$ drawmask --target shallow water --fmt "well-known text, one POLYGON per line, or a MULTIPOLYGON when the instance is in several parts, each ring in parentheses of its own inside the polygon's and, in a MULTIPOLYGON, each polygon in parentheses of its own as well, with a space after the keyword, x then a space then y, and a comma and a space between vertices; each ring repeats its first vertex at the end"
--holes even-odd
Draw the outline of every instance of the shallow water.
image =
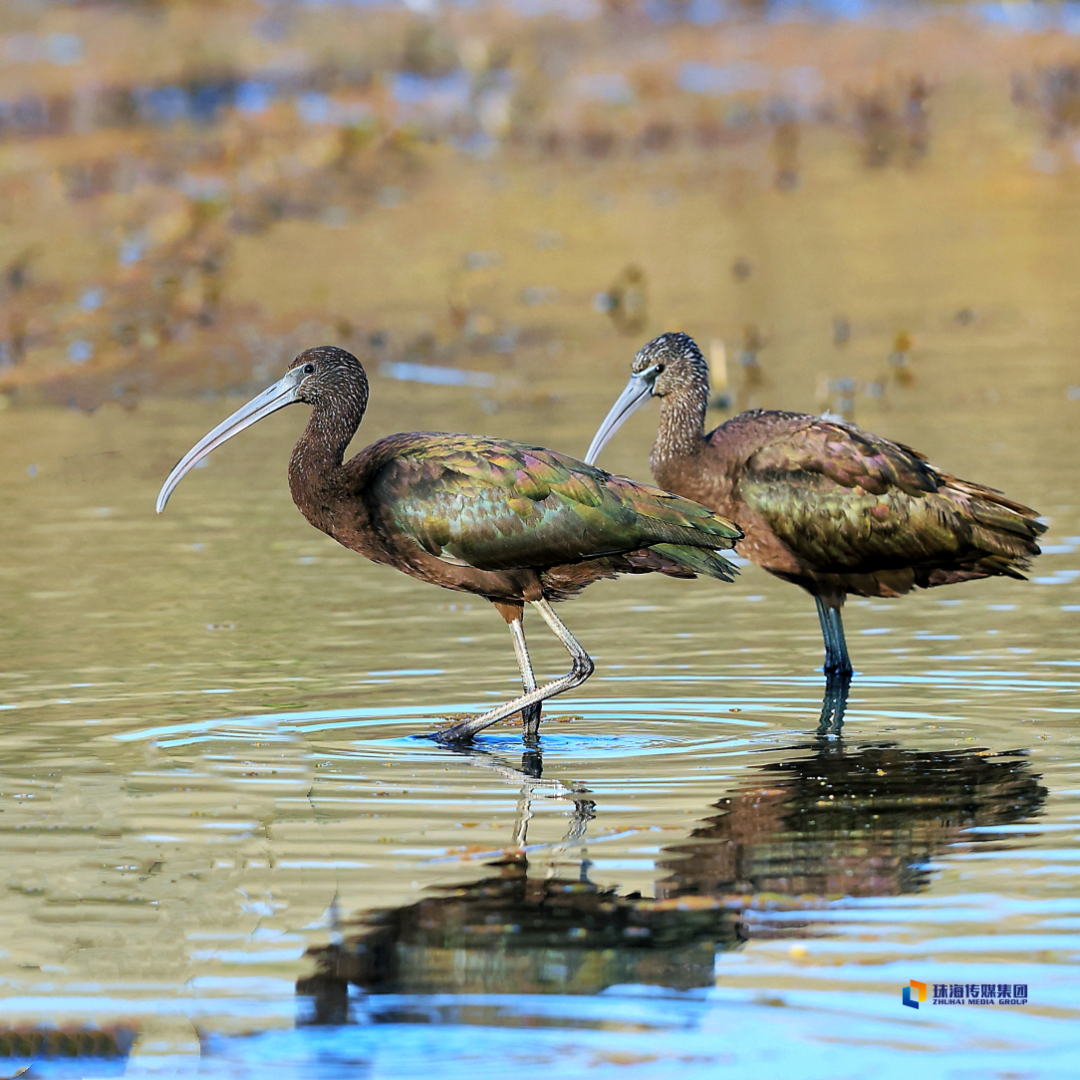
MULTIPOLYGON (((886 16, 818 24, 780 17, 667 31, 670 5, 647 5, 662 25, 567 22, 547 46, 548 22, 497 25, 512 47, 458 105, 476 112, 507 62, 526 99, 516 126, 472 144, 462 114, 408 129, 380 77, 359 86, 323 39, 354 64, 374 24, 333 4, 287 19, 173 3, 166 14, 54 4, 31 41, 29 7, 4 24, 6 50, 60 49, 59 59, 3 67, 3 100, 29 102, 3 132, 0 185, 12 198, 1 241, 6 310, 0 354, 0 1076, 198 1075, 214 1077, 551 1076, 1073 1078, 1080 1058, 1080 703, 1079 329, 1080 117, 1070 14, 1012 13, 1012 35, 975 31, 976 21, 886 16), (819 737, 821 637, 810 598, 749 566, 734 584, 638 579, 596 585, 561 613, 598 664, 591 681, 548 706, 539 753, 502 725, 461 751, 422 738, 448 717, 492 706, 519 688, 509 636, 486 602, 437 590, 366 562, 311 529, 292 506, 283 474, 303 410, 277 415, 213 454, 155 518, 153 497, 178 456, 243 400, 207 388, 261 387, 297 348, 333 338, 364 354, 373 401, 357 444, 393 431, 438 428, 525 439, 580 454, 624 381, 631 352, 654 331, 688 329, 727 363, 738 406, 842 410, 962 476, 998 487, 1044 512, 1050 528, 1030 582, 984 581, 888 601, 851 600, 844 615, 857 673, 841 738, 819 737), (184 34, 220 49, 227 75, 177 71, 184 34), (992 987, 994 1004, 935 1006, 935 987, 992 987), (690 94, 694 78, 761 81, 760 95, 690 94), (628 71, 640 100, 630 108, 596 66, 628 71), (259 105, 275 62, 297 95, 259 105), (634 329, 608 305, 636 289, 644 312, 634 329), (378 112, 379 140, 358 148, 357 107, 378 112), (929 987, 918 1011, 902 1004, 911 979, 929 987), (1026 988, 1026 1004, 1001 1004, 1001 988, 1026 988), (821 80, 805 101, 788 82, 821 80)), ((604 451, 604 466, 645 479, 654 413, 643 409, 604 451)), ((468 58, 488 39, 490 10, 457 11, 439 31, 468 58)), ((538 675, 562 674, 566 654, 530 622, 538 675)), ((397 72, 402 50, 384 26, 373 71, 397 72)))
MULTIPOLYGON (((33 1075, 67 1077, 170 1069, 210 1076, 464 1075, 506 1061, 523 1075, 671 1075, 863 1076, 870 1053, 876 1074, 1071 1076, 1076 1060, 1080 774, 1076 751, 1079 510, 1064 454, 1027 485, 1030 501, 1056 508, 1033 582, 982 582, 890 602, 851 602, 846 621, 858 674, 841 740, 815 736, 821 689, 818 625, 809 598, 749 567, 734 585, 642 579, 599 584, 563 612, 598 664, 592 681, 547 709, 541 754, 525 753, 513 727, 486 732, 472 752, 446 750, 420 737, 444 718, 513 694, 517 677, 504 625, 485 603, 434 590, 354 556, 312 531, 290 505, 282 470, 301 410, 260 425, 186 480, 161 519, 152 515, 153 494, 172 460, 231 405, 150 403, 134 412, 9 411, 3 415, 4 738, 2 784, 4 1021, 17 1030, 48 1019, 68 1031, 88 1024, 116 1035, 114 1058, 39 1057, 33 1075), (908 982, 1027 985, 1028 1004, 903 1008, 900 991, 908 982)), ((538 670, 558 674, 565 657, 531 627, 538 670)), ((588 404, 563 419, 587 438, 588 404)), ((483 427, 464 402, 456 427, 483 427)))

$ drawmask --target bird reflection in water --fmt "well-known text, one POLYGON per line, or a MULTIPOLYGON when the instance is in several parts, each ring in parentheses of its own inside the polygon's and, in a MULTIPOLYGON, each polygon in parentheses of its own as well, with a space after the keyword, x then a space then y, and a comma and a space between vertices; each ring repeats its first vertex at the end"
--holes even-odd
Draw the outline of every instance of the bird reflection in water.
MULTIPOLYGON (((811 755, 763 765, 749 789, 721 799, 685 842, 665 849, 668 856, 659 865, 670 874, 657 884, 657 897, 725 896, 750 898, 759 895, 824 898, 897 896, 925 889, 931 876, 927 864, 971 827, 1017 823, 1036 814, 1048 794, 1020 751, 998 754, 976 749, 922 752, 881 743, 851 750, 839 742, 821 742, 811 755)), ((975 844, 983 839, 977 834, 963 838, 975 844)))
MULTIPOLYGON (((481 751, 460 750, 463 757, 522 785, 512 837, 515 844, 484 866, 484 875, 474 882, 441 888, 415 903, 365 916, 357 934, 315 953, 318 974, 297 983, 297 992, 313 999, 312 1023, 343 1023, 348 1018, 348 987, 350 983, 373 995, 456 993, 467 994, 595 994, 614 984, 643 984, 688 989, 712 984, 715 951, 738 945, 738 917, 717 899, 693 903, 659 902, 592 883, 587 858, 557 863, 561 871, 549 875, 550 860, 530 875, 530 854, 558 855, 582 844, 588 822, 595 816, 595 804, 586 791, 543 780, 540 751, 526 752, 520 771, 481 751), (565 836, 555 845, 529 845, 527 835, 533 799, 544 794, 574 800, 565 836)), ((429 1022, 432 1012, 426 1005, 412 1010, 395 997, 392 1018, 379 1008, 380 1020, 429 1022)), ((472 1012, 455 1005, 455 1020, 465 1023, 472 1012)))
POLYGON ((841 735, 844 718, 850 693, 851 682, 850 678, 836 677, 838 678, 827 678, 822 700, 821 710, 816 735, 821 736, 831 735, 837 737, 841 735))
MULTIPOLYGON (((719 799, 686 840, 663 849, 654 899, 591 883, 588 860, 544 864, 542 877, 529 856, 558 854, 582 843, 597 807, 586 791, 548 785, 574 800, 567 835, 558 845, 529 847, 526 841, 531 802, 543 784, 540 752, 527 753, 519 771, 475 751, 466 757, 522 784, 513 847, 491 861, 477 880, 436 890, 415 903, 367 915, 341 943, 313 951, 318 973, 297 983, 297 993, 312 1000, 311 1024, 347 1023, 349 984, 368 994, 364 1015, 378 1020, 479 1022, 491 1006, 403 1001, 400 995, 461 994, 594 994, 614 985, 639 984, 684 990, 715 985, 715 957, 753 937, 782 935, 755 909, 765 895, 771 911, 806 911, 793 930, 803 936, 820 903, 850 897, 893 897, 927 888, 930 861, 973 827, 1023 822, 1038 812, 1047 793, 1021 753, 992 753, 977 749, 923 752, 882 743, 853 749, 820 740, 787 759, 755 768, 745 789, 719 799)), ((976 845, 987 838, 971 833, 963 841, 976 845)))

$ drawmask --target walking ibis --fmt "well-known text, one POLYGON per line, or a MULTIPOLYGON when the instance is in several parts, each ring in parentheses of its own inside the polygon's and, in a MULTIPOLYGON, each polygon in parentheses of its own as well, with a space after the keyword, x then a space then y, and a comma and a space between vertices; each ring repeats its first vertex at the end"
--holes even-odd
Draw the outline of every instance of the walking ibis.
POLYGON ((650 461, 656 482, 735 521, 745 534, 738 552, 774 575, 801 586, 815 598, 825 644, 826 693, 820 722, 840 728, 852 671, 840 615, 846 596, 897 597, 916 587, 926 588, 998 575, 1019 578, 1040 550, 1035 540, 1045 529, 1033 510, 991 489, 952 476, 931 465, 921 453, 838 420, 791 412, 754 410, 741 413, 706 435, 705 418, 709 392, 707 363, 693 340, 683 333, 665 333, 642 347, 632 364, 630 381, 598 429, 584 460, 591 464, 627 417, 652 396, 660 400, 660 422, 650 461))
POLYGON ((159 514, 182 477, 204 456, 241 431, 289 404, 303 402, 313 407, 310 419, 290 458, 289 479, 293 500, 308 521, 344 546, 423 581, 490 599, 509 625, 524 687, 522 696, 438 733, 440 742, 459 742, 520 710, 526 743, 536 742, 542 701, 585 682, 594 664, 551 607, 552 602, 569 598, 592 582, 624 573, 657 572, 682 579, 702 575, 729 581, 735 568, 715 552, 731 548, 741 532, 733 523, 687 499, 603 471, 555 451, 514 442, 459 434, 401 433, 377 440, 346 462, 343 454, 362 420, 368 401, 368 380, 357 358, 336 347, 318 347, 299 354, 281 379, 223 421, 185 454, 166 480, 156 501, 159 514), (523 631, 524 603, 532 605, 572 656, 571 671, 542 687, 536 686, 523 631))

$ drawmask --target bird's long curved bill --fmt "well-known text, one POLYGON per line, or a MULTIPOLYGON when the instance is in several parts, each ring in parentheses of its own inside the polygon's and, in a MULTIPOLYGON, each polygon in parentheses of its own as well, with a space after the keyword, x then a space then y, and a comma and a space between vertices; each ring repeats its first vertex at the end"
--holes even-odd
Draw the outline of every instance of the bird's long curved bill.
POLYGON ((157 513, 162 513, 172 492, 187 472, 213 450, 235 435, 276 411, 297 401, 298 381, 291 372, 282 379, 268 388, 239 409, 211 431, 186 453, 170 473, 158 496, 156 506, 157 513))
POLYGON ((654 378, 647 377, 653 373, 649 371, 633 375, 598 429, 584 459, 587 464, 595 464, 597 458, 604 447, 629 416, 641 406, 651 396, 654 378))

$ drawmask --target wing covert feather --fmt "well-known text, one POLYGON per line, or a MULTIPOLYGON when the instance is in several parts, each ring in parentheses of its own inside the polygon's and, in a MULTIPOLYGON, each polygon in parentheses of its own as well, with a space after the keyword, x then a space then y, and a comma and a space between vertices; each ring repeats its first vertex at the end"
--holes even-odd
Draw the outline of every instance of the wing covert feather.
POLYGON ((639 549, 655 543, 674 543, 715 550, 730 547, 740 533, 732 523, 690 500, 607 473, 554 451, 513 443, 460 436, 425 435, 400 448, 370 481, 366 497, 392 528, 408 536, 432 555, 489 570, 549 566, 639 549))
POLYGON ((750 456, 739 482, 740 495, 765 521, 786 546, 817 569, 841 572, 866 572, 966 556, 979 552, 1021 558, 1039 552, 1032 540, 1042 529, 1028 508, 1009 501, 991 489, 959 481, 929 465, 923 455, 907 447, 836 422, 818 419, 802 429, 785 433, 750 456))

